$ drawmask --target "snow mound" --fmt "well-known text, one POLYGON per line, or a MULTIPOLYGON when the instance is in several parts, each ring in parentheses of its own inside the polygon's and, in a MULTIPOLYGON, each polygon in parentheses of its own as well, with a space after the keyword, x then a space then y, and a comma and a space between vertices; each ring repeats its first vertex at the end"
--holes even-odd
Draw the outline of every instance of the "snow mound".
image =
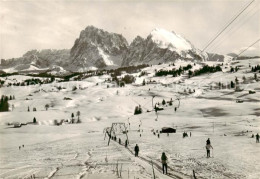
POLYGON ((173 32, 170 32, 163 29, 156 28, 151 32, 152 40, 162 48, 168 48, 171 50, 177 50, 175 49, 182 51, 190 50, 192 49, 192 45, 182 37, 179 35, 173 32))

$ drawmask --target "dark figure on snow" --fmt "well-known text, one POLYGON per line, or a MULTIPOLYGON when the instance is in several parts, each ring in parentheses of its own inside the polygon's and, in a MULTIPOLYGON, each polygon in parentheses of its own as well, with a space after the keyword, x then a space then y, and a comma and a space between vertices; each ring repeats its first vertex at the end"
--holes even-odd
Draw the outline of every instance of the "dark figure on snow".
POLYGON ((119 144, 121 144, 121 139, 119 137, 119 144))
POLYGON ((254 134, 252 134, 251 138, 254 138, 254 134))
POLYGON ((167 174, 167 157, 165 153, 163 151, 161 158, 163 173, 163 174, 167 174))
POLYGON ((188 135, 185 131, 183 134, 183 138, 188 137, 188 135))
POLYGON ((135 153, 135 157, 138 157, 139 149, 139 145, 138 147, 137 143, 134 149, 135 153))
POLYGON ((24 145, 21 146, 24 148, 24 145))
POLYGON ((19 146, 19 151, 21 148, 21 146, 19 146))
POLYGON ((206 142, 207 146, 209 144, 211 144, 210 139, 209 137, 206 142))
POLYGON ((213 148, 210 143, 206 145, 207 157, 208 158, 210 158, 210 150, 213 149, 213 148))
POLYGON ((140 136, 141 138, 141 133, 140 136))
POLYGON ((175 113, 177 111, 177 107, 175 107, 175 113))
POLYGON ((192 134, 191 133, 190 131, 190 138, 192 134))
POLYGON ((126 149, 128 145, 128 141, 126 139, 125 144, 126 149))
POLYGON ((158 132, 158 138, 160 138, 160 134, 158 132))
POLYGON ((259 134, 257 132, 256 139, 256 143, 259 143, 259 134))

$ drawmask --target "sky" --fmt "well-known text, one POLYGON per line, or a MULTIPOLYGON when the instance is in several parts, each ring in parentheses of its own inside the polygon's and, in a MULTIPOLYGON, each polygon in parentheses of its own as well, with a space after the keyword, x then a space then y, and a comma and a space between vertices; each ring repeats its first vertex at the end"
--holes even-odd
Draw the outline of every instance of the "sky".
MULTIPOLYGON (((104 29, 105 31, 118 33, 123 35, 129 43, 138 35, 146 38, 153 29, 158 28, 162 28, 169 31, 173 31, 183 36, 187 39, 196 47, 202 50, 216 35, 219 32, 252 0, 185 0, 161 1, 157 0, 149 1, 127 0, 129 1, 118 0, 110 1, 56 0, 0 0, 0 59, 6 59, 19 57, 31 49, 70 49, 79 36, 80 32, 89 25, 104 29)), ((260 4, 258 0, 255 0, 243 14, 238 18, 234 22, 206 51, 224 54, 232 52, 238 53, 260 38, 260 4)), ((260 55, 260 45, 258 42, 246 52, 246 54, 255 55, 260 55)))

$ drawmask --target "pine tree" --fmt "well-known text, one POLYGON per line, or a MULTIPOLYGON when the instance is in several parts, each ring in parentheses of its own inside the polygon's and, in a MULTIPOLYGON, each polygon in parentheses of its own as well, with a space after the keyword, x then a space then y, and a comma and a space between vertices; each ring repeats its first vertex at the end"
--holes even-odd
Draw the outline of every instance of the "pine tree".
POLYGON ((189 69, 188 73, 189 79, 192 75, 194 73, 190 70, 189 69))
POLYGON ((145 78, 142 83, 143 87, 144 86, 146 85, 145 78))
POLYGON ((46 112, 48 110, 49 106, 49 104, 46 104, 45 106, 46 112))
POLYGON ((162 105, 165 105, 166 103, 164 99, 163 98, 162 105))
POLYGON ((244 76, 242 77, 244 84, 246 81, 246 77, 244 76))
POLYGON ((80 111, 77 111, 76 115, 78 116, 78 121, 80 116, 80 111))
POLYGON ((235 79, 235 83, 238 84, 239 82, 237 76, 235 79))
POLYGON ((230 87, 233 88, 235 87, 235 85, 233 81, 231 81, 230 87))
POLYGON ((0 108, 0 112, 10 111, 9 110, 8 96, 2 95, 1 97, 0 108))

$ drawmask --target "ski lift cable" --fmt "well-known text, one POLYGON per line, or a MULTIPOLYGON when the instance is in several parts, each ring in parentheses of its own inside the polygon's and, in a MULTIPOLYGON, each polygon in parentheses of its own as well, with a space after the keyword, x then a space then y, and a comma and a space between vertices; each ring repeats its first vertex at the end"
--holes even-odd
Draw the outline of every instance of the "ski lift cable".
POLYGON ((235 26, 238 25, 236 28, 233 28, 234 26, 227 31, 227 33, 223 36, 222 36, 221 40, 220 40, 209 48, 208 51, 214 51, 228 38, 229 38, 235 34, 235 32, 236 32, 241 29, 242 25, 243 25, 248 22, 248 20, 258 13, 259 11, 259 9, 255 10, 257 11, 253 11, 257 6, 256 5, 252 10, 252 11, 248 12, 247 15, 250 14, 250 16, 246 16, 243 20, 244 21, 239 21, 235 26))
POLYGON ((239 30, 243 24, 244 25, 247 21, 248 22, 249 19, 257 13, 259 9, 258 9, 255 11, 254 12, 255 8, 258 8, 258 6, 254 6, 241 20, 242 21, 238 21, 235 25, 228 29, 224 35, 219 38, 220 39, 215 41, 217 41, 217 43, 213 43, 213 45, 209 47, 208 51, 213 51, 217 48, 228 38, 230 38, 230 36, 233 36, 237 30, 239 30))
MULTIPOLYGON (((211 51, 209 50, 214 47, 215 45, 216 47, 216 42, 217 40, 217 43, 220 43, 218 41, 221 41, 218 39, 222 39, 224 35, 225 36, 226 36, 229 31, 230 33, 231 28, 232 30, 236 24, 237 26, 238 23, 233 23, 235 24, 235 25, 232 25, 231 25, 229 29, 227 27, 228 31, 228 32, 224 31, 226 32, 223 32, 222 36, 219 37, 221 38, 216 39, 216 40, 215 42, 210 45, 207 51, 211 51)), ((248 11, 250 12, 247 12, 245 16, 247 16, 252 10, 253 9, 254 9, 259 6, 254 6, 253 8, 248 11)), ((243 15, 236 21, 240 22, 241 18, 243 19, 244 18, 243 15)), ((243 9, 241 8, 242 9, 237 12, 239 12, 243 9)), ((233 16, 232 19, 234 18, 233 16)))
POLYGON ((249 49, 249 48, 253 46, 260 41, 260 37, 258 40, 253 43, 248 47, 237 55, 238 58, 242 53, 243 53, 249 49))
MULTIPOLYGON (((241 11, 242 11, 243 7, 247 6, 245 5, 250 3, 244 3, 246 4, 240 8, 232 17, 229 22, 228 20, 220 29, 223 29, 226 25, 227 27, 228 23, 230 23, 232 19, 234 19, 237 14, 241 11)), ((220 33, 222 31, 220 30, 216 33, 220 33)), ((208 42, 206 44, 210 42, 208 40, 208 42)))
POLYGON ((231 25, 244 11, 256 0, 252 0, 239 14, 234 17, 236 18, 232 18, 234 19, 230 21, 232 22, 227 23, 229 24, 225 26, 225 28, 220 31, 207 45, 203 48, 202 52, 204 52, 217 38, 231 25))

